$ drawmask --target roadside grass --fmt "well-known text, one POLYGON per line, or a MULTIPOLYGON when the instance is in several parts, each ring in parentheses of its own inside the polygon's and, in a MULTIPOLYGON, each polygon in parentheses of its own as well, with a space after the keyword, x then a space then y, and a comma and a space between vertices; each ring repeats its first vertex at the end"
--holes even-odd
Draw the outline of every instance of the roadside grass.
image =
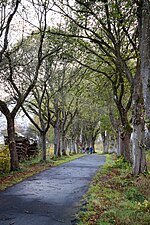
POLYGON ((38 157, 37 157, 30 160, 24 161, 20 163, 20 169, 14 172, 0 174, 0 191, 5 189, 24 180, 25 179, 33 175, 41 172, 52 167, 57 166, 64 163, 78 158, 83 156, 83 154, 73 154, 71 155, 64 156, 58 157, 53 157, 50 155, 47 156, 47 160, 42 162, 40 154, 38 157))
MULTIPOLYGON (((122 156, 118 158, 113 154, 111 155, 107 155, 106 163, 103 169, 97 173, 87 193, 81 202, 81 209, 77 216, 77 225, 142 225, 150 225, 150 173, 144 174, 145 175, 139 174, 141 175, 135 177, 131 175, 131 165, 125 161, 122 156)), ((148 169, 150 172, 150 152, 147 156, 147 163, 148 169)))

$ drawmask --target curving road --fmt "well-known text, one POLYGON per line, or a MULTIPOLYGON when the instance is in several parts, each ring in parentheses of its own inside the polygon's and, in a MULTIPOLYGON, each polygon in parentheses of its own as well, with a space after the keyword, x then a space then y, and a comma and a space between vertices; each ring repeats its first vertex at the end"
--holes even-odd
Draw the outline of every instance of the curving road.
POLYGON ((103 165, 105 161, 105 156, 101 156, 96 154, 86 155, 80 158, 56 167, 51 168, 39 174, 29 178, 22 182, 7 189, 7 190, 0 192, 0 225, 70 225, 74 224, 74 217, 75 213, 79 210, 79 203, 83 196, 86 192, 88 188, 89 184, 99 167, 103 165))

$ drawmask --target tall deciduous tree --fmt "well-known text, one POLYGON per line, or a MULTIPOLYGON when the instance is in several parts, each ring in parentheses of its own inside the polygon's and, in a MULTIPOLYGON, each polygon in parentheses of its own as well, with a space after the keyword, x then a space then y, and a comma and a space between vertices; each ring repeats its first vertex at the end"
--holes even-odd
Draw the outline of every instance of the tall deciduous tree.
MULTIPOLYGON (((1 42, 0 51, 0 63, 4 63, 2 62, 5 61, 5 59, 3 60, 4 57, 9 44, 8 37, 10 32, 10 26, 15 15, 18 9, 20 2, 20 0, 15 0, 17 1, 9 1, 11 2, 4 1, 0 3, 0 9, 1 7, 0 14, 0 38, 1 42)), ((1 112, 5 115, 7 115, 7 121, 10 121, 10 127, 7 122, 7 125, 8 135, 11 135, 12 132, 14 132, 14 123, 11 119, 10 111, 9 110, 5 102, 1 99, 0 102, 0 108, 1 112)), ((17 168, 18 166, 18 161, 16 151, 10 151, 11 155, 11 165, 12 165, 11 169, 17 168)), ((14 140, 12 140, 10 144, 10 149, 13 149, 15 146, 14 140)))
POLYGON ((149 62, 150 58, 150 2, 147 0, 142 0, 138 1, 133 1, 137 4, 138 10, 137 8, 138 23, 139 39, 140 61, 138 61, 136 75, 134 83, 133 107, 133 169, 132 173, 136 175, 140 173, 144 173, 147 169, 146 164, 145 145, 144 132, 145 126, 144 122, 143 107, 144 109, 143 102, 145 105, 147 132, 146 142, 148 148, 149 147, 150 139, 150 127, 149 123, 150 119, 150 108, 149 110, 150 102, 150 66, 149 62), (143 101, 143 96, 144 97, 144 103, 143 101))
POLYGON ((82 76, 80 77, 84 72, 84 69, 82 73, 82 69, 77 67, 76 63, 74 63, 74 65, 65 59, 65 64, 62 59, 58 61, 62 63, 63 66, 62 69, 59 63, 57 68, 54 74, 53 81, 53 83, 51 82, 52 80, 50 80, 50 90, 48 90, 52 93, 53 97, 53 101, 52 99, 55 118, 52 123, 52 125, 54 128, 54 153, 57 157, 61 155, 61 153, 66 154, 66 138, 68 130, 77 112, 77 104, 78 100, 76 96, 77 90, 75 90, 75 87, 77 87, 82 79, 82 76))
POLYGON ((150 146, 150 1, 148 0, 141 0, 136 2, 138 2, 138 14, 139 28, 139 32, 140 52, 141 68, 140 70, 143 87, 143 93, 145 106, 146 118, 147 135, 147 139, 148 149, 150 146))
MULTIPOLYGON (((43 47, 43 51, 47 53, 46 54, 41 68, 39 71, 39 75, 37 81, 37 82, 34 88, 31 92, 29 97, 25 102, 24 106, 22 106, 22 108, 24 112, 29 119, 39 132, 40 134, 42 153, 42 159, 46 161, 46 135, 49 129, 51 124, 54 124, 53 118, 54 114, 54 109, 52 112, 51 109, 52 102, 51 96, 55 93, 52 93, 51 89, 51 85, 54 86, 56 82, 57 84, 55 73, 57 73, 57 71, 55 71, 56 63, 60 56, 59 53, 60 49, 62 52, 62 41, 46 35, 45 38, 45 43, 43 47), (31 114, 38 119, 36 121, 32 118, 31 114)), ((34 54, 34 50, 37 45, 40 38, 40 35, 37 33, 34 38, 34 45, 32 49, 31 47, 32 54, 34 54)))
POLYGON ((30 99, 25 102, 24 106, 22 106, 23 111, 28 118, 38 131, 40 135, 41 146, 42 150, 42 160, 46 161, 46 135, 50 127, 51 114, 50 111, 50 98, 49 93, 47 89, 46 83, 47 81, 40 80, 32 91, 32 96, 30 96, 30 99), (35 119, 35 118, 37 118, 36 122, 35 119), (34 116, 34 118, 31 117, 34 116))
MULTIPOLYGON (((7 125, 8 137, 11 159, 11 170, 15 170, 19 167, 16 149, 15 136, 15 128, 14 123, 15 117, 18 111, 25 100, 35 85, 38 77, 39 70, 44 59, 48 54, 46 52, 43 56, 43 45, 45 36, 45 32, 47 27, 46 19, 47 13, 47 8, 45 4, 42 4, 36 11, 38 14, 39 30, 40 36, 39 43, 35 50, 34 56, 29 54, 26 50, 28 50, 22 44, 15 47, 6 52, 5 48, 5 57, 1 63, 1 82, 3 82, 9 87, 7 89, 11 91, 10 95, 9 101, 12 105, 11 109, 10 109, 7 101, 0 100, 0 110, 5 116, 7 120, 7 125), (34 71, 31 75, 29 66, 34 60, 35 64, 30 67, 34 67, 34 71), (26 68, 28 63, 28 74, 27 72, 26 68), (25 79, 30 76, 30 79, 25 79)), ((26 40, 26 44, 32 46, 32 42, 26 40)))

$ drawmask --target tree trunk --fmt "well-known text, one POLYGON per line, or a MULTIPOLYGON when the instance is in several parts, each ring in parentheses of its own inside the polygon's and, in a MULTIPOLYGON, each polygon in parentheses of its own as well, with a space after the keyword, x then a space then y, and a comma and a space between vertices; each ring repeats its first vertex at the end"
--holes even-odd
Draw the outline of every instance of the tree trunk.
POLYGON ((40 133, 41 138, 41 142, 42 154, 42 160, 46 161, 46 134, 43 132, 40 133))
POLYGON ((76 154, 77 152, 77 146, 74 140, 73 143, 73 153, 76 154))
POLYGON ((146 158, 145 149, 144 138, 145 134, 144 125, 144 113, 143 107, 144 109, 144 104, 142 92, 142 83, 140 77, 140 69, 139 64, 138 62, 136 76, 134 81, 134 85, 133 104, 133 114, 132 118, 133 128, 133 139, 132 137, 133 143, 132 147, 133 159, 132 172, 134 175, 138 175, 140 173, 144 173, 146 170, 146 158))
POLYGON ((70 153, 76 154, 77 152, 77 146, 74 139, 71 139, 70 153))
POLYGON ((56 114, 56 120, 54 128, 54 155, 58 157, 62 156, 61 155, 60 150, 60 113, 58 105, 58 100, 57 96, 54 100, 54 106, 56 114))
POLYGON ((122 131, 120 134, 120 142, 119 140, 120 144, 120 154, 124 156, 127 161, 130 162, 132 161, 131 156, 131 148, 130 141, 131 135, 131 131, 129 131, 125 130, 127 131, 122 131))
POLYGON ((18 157, 16 149, 15 134, 14 119, 11 115, 11 114, 5 118, 7 118, 7 128, 8 138, 9 144, 8 142, 10 153, 10 163, 11 165, 10 170, 13 171, 17 170, 19 168, 19 164, 18 157))
POLYGON ((65 138, 65 134, 63 132, 62 134, 62 138, 61 136, 62 141, 61 152, 62 150, 62 155, 66 156, 67 155, 66 150, 67 146, 66 148, 65 138))
MULTIPOLYGON (((147 135, 147 143, 150 143, 150 1, 148 0, 141 0, 140 3, 138 10, 139 31, 140 50, 141 68, 141 74, 143 89, 143 94, 145 106, 146 117, 147 135)), ((150 148, 150 145, 147 147, 150 148)))
POLYGON ((60 134, 59 125, 57 122, 54 128, 54 155, 58 157, 62 156, 61 155, 60 150, 60 134))
POLYGON ((107 132, 105 131, 106 132, 102 132, 101 134, 103 145, 103 153, 106 153, 107 155, 109 148, 109 140, 107 132))
POLYGON ((117 132, 116 143, 116 150, 117 156, 120 156, 121 154, 120 148, 121 150, 120 143, 121 143, 120 136, 120 132, 118 128, 117 132))
POLYGON ((16 114, 14 114, 10 113, 9 108, 8 108, 6 103, 0 100, 0 111, 5 115, 7 122, 7 130, 8 138, 8 142, 10 153, 10 170, 13 171, 17 170, 19 167, 18 155, 17 154, 15 138, 15 132, 14 119, 16 114))

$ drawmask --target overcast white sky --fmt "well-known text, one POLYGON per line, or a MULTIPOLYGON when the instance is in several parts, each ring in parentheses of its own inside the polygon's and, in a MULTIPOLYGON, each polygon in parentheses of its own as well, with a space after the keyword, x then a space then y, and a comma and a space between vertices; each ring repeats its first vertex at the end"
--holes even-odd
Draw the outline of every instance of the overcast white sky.
MULTIPOLYGON (((29 35, 35 30, 39 27, 38 10, 36 10, 32 4, 27 0, 24 0, 22 5, 20 5, 18 11, 14 17, 12 22, 11 25, 11 32, 9 38, 9 39, 11 43, 15 42, 21 38, 22 38, 22 35, 25 36, 29 35)), ((55 13, 50 10, 49 11, 47 14, 47 26, 54 26, 62 20, 60 15, 57 13, 55 13)), ((49 8, 52 8, 53 3, 49 3, 49 8)))
MULTIPOLYGON (((9 35, 8 40, 9 44, 9 48, 12 48, 13 45, 23 38, 29 35, 35 30, 39 27, 38 13, 37 11, 30 2, 30 0, 23 0, 21 4, 20 4, 17 12, 13 18, 12 22, 11 23, 9 35)), ((53 26, 57 26, 55 25, 61 22, 61 16, 55 13, 50 10, 47 14, 47 25, 48 27, 53 26)), ((3 83, 2 85, 0 81, 0 95, 1 100, 4 100, 7 96, 8 98, 8 94, 5 93, 4 89, 4 85, 3 83)), ((0 38, 0 43, 4 42, 3 41, 3 37, 0 38)), ((49 8, 51 8, 51 5, 49 5, 49 8)), ((8 10, 10 10, 9 7, 8 10)))

